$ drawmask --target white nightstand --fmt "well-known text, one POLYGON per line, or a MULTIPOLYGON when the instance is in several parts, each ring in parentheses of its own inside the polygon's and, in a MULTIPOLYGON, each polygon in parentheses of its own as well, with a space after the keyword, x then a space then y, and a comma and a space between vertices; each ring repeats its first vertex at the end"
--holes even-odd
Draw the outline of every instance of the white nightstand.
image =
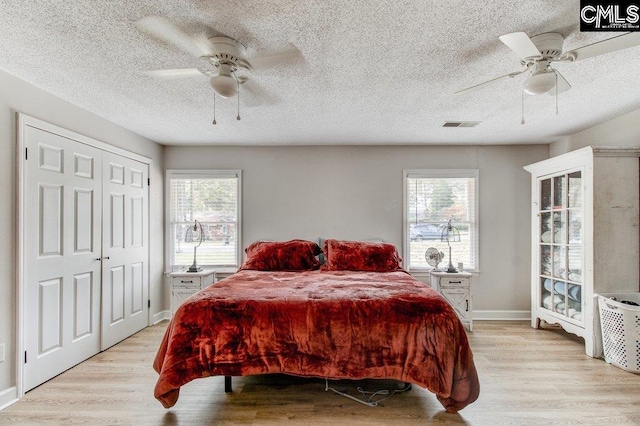
POLYGON ((171 315, 173 315, 178 307, 189 297, 204 288, 212 284, 216 281, 216 270, 203 270, 203 271, 191 273, 189 272, 170 272, 165 275, 170 279, 171 293, 171 315))
POLYGON ((444 272, 430 272, 430 282, 431 286, 444 296, 449 302, 455 310, 463 324, 467 324, 470 332, 473 326, 473 320, 471 280, 472 274, 467 272, 450 273, 444 272))

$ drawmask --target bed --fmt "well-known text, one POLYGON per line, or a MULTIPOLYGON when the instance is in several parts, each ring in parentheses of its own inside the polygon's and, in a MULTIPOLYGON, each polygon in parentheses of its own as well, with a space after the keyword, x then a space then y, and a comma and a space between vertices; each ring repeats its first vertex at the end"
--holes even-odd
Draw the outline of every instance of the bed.
POLYGON ((410 275, 400 267, 401 260, 393 245, 326 240, 324 254, 314 242, 294 240, 280 243, 257 242, 247 248, 247 259, 238 272, 190 297, 177 310, 169 324, 154 361, 154 368, 159 374, 154 396, 168 409, 177 402, 181 386, 197 378, 219 375, 228 377, 280 373, 298 376, 332 379, 393 379, 421 386, 433 392, 448 412, 457 412, 478 398, 479 382, 464 327, 446 300, 433 289, 410 275), (322 265, 316 258, 323 253, 327 261, 322 265))

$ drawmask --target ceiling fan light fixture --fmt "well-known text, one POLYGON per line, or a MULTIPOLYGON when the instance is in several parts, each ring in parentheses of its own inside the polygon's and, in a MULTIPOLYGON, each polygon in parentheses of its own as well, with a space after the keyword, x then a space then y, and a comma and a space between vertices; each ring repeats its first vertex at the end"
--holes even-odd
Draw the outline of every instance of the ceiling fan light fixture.
POLYGON ((211 86, 217 94, 224 98, 229 98, 235 96, 238 90, 237 83, 235 78, 229 75, 219 75, 213 76, 210 80, 210 84, 211 86))
POLYGON ((552 71, 542 71, 538 72, 534 72, 531 77, 526 80, 523 85, 523 90, 527 93, 531 95, 538 95, 546 93, 550 91, 556 84, 556 74, 552 71))

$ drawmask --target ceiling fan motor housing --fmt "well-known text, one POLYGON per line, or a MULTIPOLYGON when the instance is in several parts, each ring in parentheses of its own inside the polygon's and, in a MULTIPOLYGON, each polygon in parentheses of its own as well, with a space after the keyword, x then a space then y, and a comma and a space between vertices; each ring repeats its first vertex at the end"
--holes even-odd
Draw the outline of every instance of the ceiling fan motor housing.
POLYGON ((531 40, 538 50, 540 52, 541 58, 525 58, 524 64, 532 62, 536 59, 546 59, 555 58, 561 55, 563 46, 564 37, 559 33, 545 33, 531 37, 531 40))
POLYGON ((225 36, 217 36, 209 38, 209 42, 212 47, 213 53, 202 58, 207 60, 217 67, 220 64, 227 64, 232 65, 233 68, 249 68, 248 63, 246 60, 246 50, 244 46, 236 40, 225 36))

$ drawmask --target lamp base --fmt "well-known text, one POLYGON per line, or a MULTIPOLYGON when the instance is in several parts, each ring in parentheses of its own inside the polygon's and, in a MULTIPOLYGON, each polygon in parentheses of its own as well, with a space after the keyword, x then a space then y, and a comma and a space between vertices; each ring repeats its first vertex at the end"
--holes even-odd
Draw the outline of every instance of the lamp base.
POLYGON ((203 270, 203 268, 197 264, 196 260, 194 258, 194 261, 187 271, 188 272, 199 272, 203 270))
POLYGON ((448 273, 456 273, 458 272, 456 268, 455 268, 451 259, 451 247, 449 244, 449 264, 446 271, 448 273))
POLYGON ((189 272, 199 272, 203 270, 204 269, 197 264, 196 255, 197 246, 195 247, 194 248, 194 259, 192 264, 188 270, 186 271, 189 272))

